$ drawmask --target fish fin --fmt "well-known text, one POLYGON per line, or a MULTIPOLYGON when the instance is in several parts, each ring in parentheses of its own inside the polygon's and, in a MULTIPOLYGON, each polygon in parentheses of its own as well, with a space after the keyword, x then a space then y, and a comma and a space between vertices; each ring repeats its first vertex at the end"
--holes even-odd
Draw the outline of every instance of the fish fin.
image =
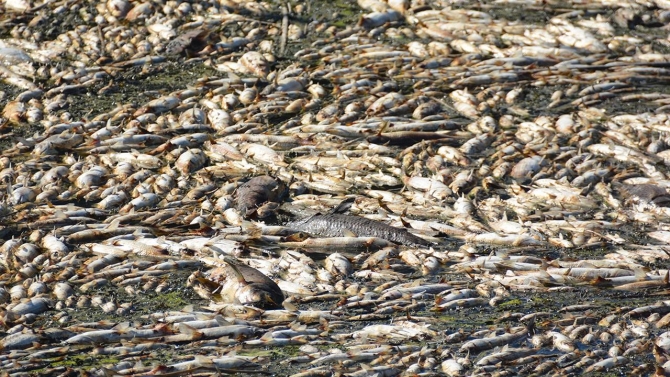
MULTIPOLYGON (((199 313, 195 313, 195 316, 196 320, 201 320, 201 321, 214 319, 218 316, 220 316, 220 314, 213 315, 211 314, 199 313)), ((183 308, 182 311, 184 311, 183 308)))
MULTIPOLYGON (((233 83, 237 84, 242 83, 242 81, 240 77, 236 74, 231 71, 228 72, 228 77, 231 81, 231 83, 233 83)), ((236 91, 236 92, 241 93, 241 91, 237 90, 236 91)))
POLYGON ((223 326, 229 326, 234 324, 234 323, 226 319, 226 318, 219 314, 214 317, 214 319, 217 323, 218 325, 223 326))
POLYGON ((353 197, 350 197, 346 198, 330 211, 329 212, 328 214, 342 214, 347 212, 352 206, 356 200, 357 199, 354 195, 353 197))
POLYGON ((213 363, 212 358, 201 355, 195 355, 194 361, 201 366, 213 365, 213 363))
POLYGON ((647 273, 643 269, 639 268, 634 268, 636 269, 633 269, 636 279, 640 280, 638 281, 648 280, 647 273))
POLYGON ((392 124, 388 121, 383 121, 380 123, 380 127, 379 130, 377 134, 377 136, 381 136, 381 134, 392 124))
POLYGON ((238 268, 237 266, 239 262, 235 259, 227 255, 224 255, 223 260, 231 267, 240 283, 247 283, 244 277, 244 276, 238 268))
POLYGON ((222 255, 226 253, 218 247, 213 245, 208 245, 210 246, 203 247, 203 250, 208 249, 213 253, 212 257, 216 259, 220 259, 220 255, 222 255))
POLYGON ((207 288, 213 291, 217 290, 220 288, 220 284, 217 283, 213 281, 203 277, 197 277, 196 280, 198 282, 207 288))
POLYGON ((68 218, 66 214, 62 211, 60 210, 56 210, 53 215, 55 219, 56 218, 61 219, 66 219, 68 218))
POLYGON ((286 301, 285 300, 282 304, 285 309, 291 312, 296 312, 299 310, 297 306, 290 302, 286 301))
POLYGON ((589 282, 590 284, 594 286, 605 287, 609 287, 613 286, 613 285, 609 279, 601 277, 602 276, 598 276, 590 281, 589 282))
POLYGON ((320 328, 324 331, 328 331, 329 329, 329 321, 326 319, 322 317, 319 318, 320 328))
POLYGON ((541 262, 540 269, 544 271, 547 271, 549 265, 548 265, 547 261, 543 259, 541 262))
POLYGON ((121 376, 121 374, 119 374, 115 371, 107 368, 101 368, 97 370, 100 371, 101 371, 103 376, 106 377, 112 377, 121 376))
POLYGON ((503 250, 498 250, 500 251, 497 251, 495 255, 496 255, 502 259, 503 260, 509 260, 509 254, 508 252, 503 250))
POLYGON ((396 213, 395 212, 389 208, 387 204, 382 201, 381 198, 379 198, 377 199, 379 207, 392 214, 396 213))
POLYGON ((498 262, 493 263, 497 270, 504 271, 510 270, 515 271, 515 264, 517 264, 513 261, 502 261, 498 262))
POLYGON ((342 232, 345 237, 357 237, 357 235, 352 231, 348 229, 342 229, 342 232))
POLYGON ((179 323, 177 327, 178 327, 180 333, 185 334, 192 336, 192 340, 199 339, 202 335, 202 333, 198 331, 194 328, 191 326, 187 325, 183 323, 179 323))
POLYGON ((291 329, 291 330, 298 331, 304 331, 307 329, 307 325, 306 324, 298 323, 295 321, 289 325, 291 329))
POLYGON ((114 230, 118 229, 119 223, 120 223, 119 219, 114 219, 106 228, 109 230, 114 230))
POLYGON ((188 305, 183 308, 182 309, 183 312, 190 313, 194 311, 195 309, 193 305, 188 305))
POLYGON ((124 333, 128 331, 131 327, 129 322, 121 322, 119 323, 112 328, 120 333, 124 333))
POLYGON ((269 331, 267 332, 261 336, 260 340, 263 341, 269 341, 273 339, 273 331, 269 331))
POLYGON ((241 225, 241 227, 245 234, 246 234, 252 239, 260 239, 262 235, 262 232, 261 227, 250 221, 243 221, 241 225))

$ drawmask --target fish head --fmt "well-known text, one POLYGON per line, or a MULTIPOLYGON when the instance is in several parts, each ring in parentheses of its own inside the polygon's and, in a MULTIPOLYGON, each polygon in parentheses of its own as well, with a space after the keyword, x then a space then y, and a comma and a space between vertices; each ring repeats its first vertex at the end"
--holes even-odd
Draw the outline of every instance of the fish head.
POLYGON ((213 269, 209 270, 206 274, 209 279, 210 280, 219 284, 223 284, 226 280, 235 280, 237 277, 233 269, 226 265, 224 266, 220 266, 213 269))
POLYGON ((236 293, 236 301, 243 305, 248 305, 263 309, 274 309, 281 308, 284 297, 280 292, 275 292, 262 284, 263 283, 255 283, 253 284, 247 284, 240 286, 236 293))

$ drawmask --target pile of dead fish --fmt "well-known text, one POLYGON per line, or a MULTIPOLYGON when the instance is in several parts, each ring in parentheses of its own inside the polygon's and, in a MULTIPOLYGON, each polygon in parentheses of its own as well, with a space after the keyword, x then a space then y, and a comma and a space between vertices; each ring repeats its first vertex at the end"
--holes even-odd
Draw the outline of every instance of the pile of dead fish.
POLYGON ((315 16, 328 2, 181 1, 126 2, 1 0, 0 5, 0 142, 6 142, 0 163, 0 369, 10 375, 69 374, 82 367, 94 375, 178 375, 236 373, 304 376, 523 375, 575 375, 605 371, 631 375, 670 373, 670 302, 661 299, 669 290, 670 192, 669 53, 670 4, 664 1, 467 1, 361 0, 341 15, 315 16), (74 104, 119 93, 132 75, 150 80, 174 64, 209 70, 201 78, 184 71, 177 90, 148 90, 127 102, 79 113, 74 104), (142 297, 187 291, 196 301, 182 308, 142 313, 142 297), (338 21, 348 10, 360 14, 347 26, 338 21))

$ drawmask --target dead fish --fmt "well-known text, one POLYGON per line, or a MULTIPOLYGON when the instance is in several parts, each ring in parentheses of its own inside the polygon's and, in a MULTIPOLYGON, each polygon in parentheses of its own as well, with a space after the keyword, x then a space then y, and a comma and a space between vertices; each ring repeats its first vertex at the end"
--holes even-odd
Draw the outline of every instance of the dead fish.
POLYGON ((41 337, 35 334, 31 333, 14 333, 3 338, 0 342, 0 348, 4 351, 28 348, 40 343, 41 337))
POLYGON ((421 142, 425 140, 436 140, 453 139, 453 136, 436 132, 414 131, 396 131, 392 132, 387 132, 368 137, 367 141, 371 143, 380 144, 385 144, 403 146, 410 146, 421 142))
POLYGON ((460 349, 460 352, 478 353, 484 350, 495 348, 495 347, 509 344, 527 336, 528 332, 524 329, 520 330, 521 331, 507 333, 498 336, 481 339, 474 339, 463 344, 460 349))
POLYGON ((214 41, 213 34, 206 29, 198 28, 186 32, 178 36, 168 43, 165 50, 167 55, 178 55, 185 51, 190 54, 196 54, 204 49, 210 43, 214 41))
POLYGON ((228 265, 220 269, 216 269, 213 275, 209 276, 222 281, 220 292, 221 296, 231 302, 254 306, 263 309, 277 309, 282 308, 284 297, 283 293, 277 284, 268 277, 256 269, 246 265, 229 256, 225 256, 223 260, 228 265), (222 273, 222 277, 216 277, 214 274, 222 273))
POLYGON ((631 202, 640 201, 653 203, 660 206, 670 206, 670 195, 666 189, 662 186, 649 183, 643 184, 636 184, 632 185, 613 182, 612 185, 624 198, 631 202))
POLYGON ((243 216, 247 218, 254 217, 266 217, 269 215, 264 211, 258 211, 259 207, 271 203, 276 203, 283 200, 287 193, 287 186, 280 180, 266 175, 255 177, 240 186, 235 193, 235 199, 236 207, 243 216))
POLYGON ((286 225, 290 228, 304 232, 314 236, 323 237, 342 237, 352 235, 359 237, 378 237, 396 243, 411 246, 429 246, 433 244, 411 233, 405 229, 393 227, 382 222, 356 216, 334 213, 327 214, 317 214, 305 219, 295 222, 286 225))

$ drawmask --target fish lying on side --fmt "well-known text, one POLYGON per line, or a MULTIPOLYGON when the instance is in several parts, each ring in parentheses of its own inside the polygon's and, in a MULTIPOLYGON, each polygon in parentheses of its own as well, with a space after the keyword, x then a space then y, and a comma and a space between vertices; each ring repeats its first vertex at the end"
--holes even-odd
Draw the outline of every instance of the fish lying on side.
POLYGON ((409 232, 408 230, 391 226, 382 222, 357 216, 339 213, 347 210, 352 202, 347 200, 342 203, 332 211, 326 214, 316 214, 310 217, 286 224, 293 229, 304 232, 313 236, 326 237, 342 237, 352 235, 359 237, 378 237, 392 242, 409 246, 431 246, 432 243, 409 232))
POLYGON ((271 215, 278 206, 277 203, 282 201, 288 192, 285 184, 280 180, 266 175, 253 178, 241 185, 236 191, 235 196, 236 207, 245 218, 263 218, 271 215))
POLYGON ((284 297, 283 293, 277 284, 271 279, 256 269, 248 266, 231 257, 227 256, 223 258, 227 266, 216 269, 212 271, 209 277, 212 281, 221 283, 221 287, 219 293, 224 301, 254 306, 263 309, 277 309, 282 308, 284 297))

